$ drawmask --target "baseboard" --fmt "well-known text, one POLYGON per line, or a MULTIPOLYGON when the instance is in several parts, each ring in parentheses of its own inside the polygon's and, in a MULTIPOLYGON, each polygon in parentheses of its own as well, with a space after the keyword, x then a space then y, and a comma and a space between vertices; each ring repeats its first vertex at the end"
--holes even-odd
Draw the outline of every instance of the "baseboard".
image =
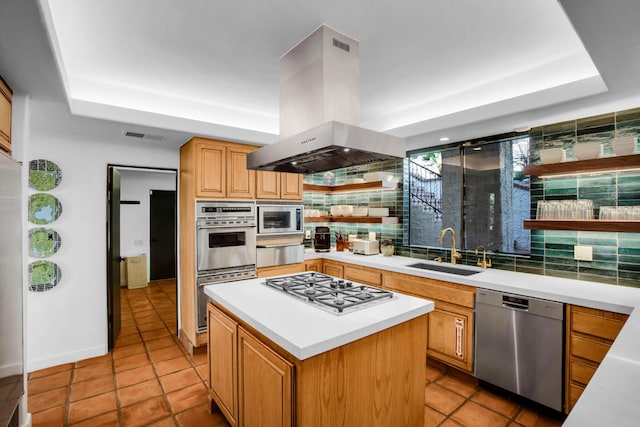
POLYGON ((108 353, 106 345, 91 348, 80 351, 62 354, 50 357, 40 359, 32 360, 27 359, 25 371, 30 373, 39 370, 63 364, 76 362, 81 360, 101 356, 108 353))

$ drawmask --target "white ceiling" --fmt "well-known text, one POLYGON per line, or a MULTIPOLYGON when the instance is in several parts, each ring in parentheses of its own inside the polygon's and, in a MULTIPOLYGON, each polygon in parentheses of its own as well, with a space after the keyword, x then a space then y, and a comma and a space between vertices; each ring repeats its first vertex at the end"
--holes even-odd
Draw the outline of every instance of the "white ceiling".
MULTIPOLYGON (((3 9, 11 2, 13 15, 0 13, 0 36, 9 28, 17 41, 54 58, 59 79, 47 79, 60 86, 72 113, 136 126, 160 134, 167 131, 258 143, 272 143, 278 135, 279 57, 323 23, 360 41, 361 101, 361 125, 410 138, 414 147, 437 144, 440 136, 449 135, 452 141, 510 131, 517 127, 527 127, 640 104, 640 87, 632 87, 640 69, 639 3, 635 0, 546 0, 524 1, 502 0, 411 1, 329 0, 322 2, 308 0, 234 1, 191 0, 179 3, 172 0, 82 0, 3 0, 3 9), (29 3, 37 2, 38 26, 44 21, 44 34, 13 23, 32 13, 29 3), (49 52, 43 52, 41 37, 49 38, 49 52)), ((14 82, 39 89, 35 64, 43 65, 21 52, 3 59, 5 44, 0 38, 0 67, 14 82)))

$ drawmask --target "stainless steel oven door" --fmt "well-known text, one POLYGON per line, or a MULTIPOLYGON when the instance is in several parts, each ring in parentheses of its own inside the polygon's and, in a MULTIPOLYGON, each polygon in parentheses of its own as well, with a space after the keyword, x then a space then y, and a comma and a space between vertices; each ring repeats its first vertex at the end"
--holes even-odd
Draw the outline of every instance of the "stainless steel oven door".
POLYGON ((299 204, 291 205, 292 204, 275 205, 258 205, 258 235, 303 233, 303 206, 299 204))
POLYGON ((197 226, 197 269, 199 272, 216 269, 234 267, 238 267, 256 264, 256 227, 221 227, 197 226))

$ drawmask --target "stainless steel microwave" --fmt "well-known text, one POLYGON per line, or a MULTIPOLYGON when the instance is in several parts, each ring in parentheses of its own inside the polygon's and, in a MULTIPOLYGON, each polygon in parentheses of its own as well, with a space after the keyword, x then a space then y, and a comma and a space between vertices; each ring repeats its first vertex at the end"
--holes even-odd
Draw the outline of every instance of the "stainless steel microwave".
POLYGON ((281 202, 275 202, 258 202, 257 207, 257 234, 260 236, 270 235, 275 236, 285 234, 289 235, 294 234, 303 234, 303 206, 301 203, 281 202))

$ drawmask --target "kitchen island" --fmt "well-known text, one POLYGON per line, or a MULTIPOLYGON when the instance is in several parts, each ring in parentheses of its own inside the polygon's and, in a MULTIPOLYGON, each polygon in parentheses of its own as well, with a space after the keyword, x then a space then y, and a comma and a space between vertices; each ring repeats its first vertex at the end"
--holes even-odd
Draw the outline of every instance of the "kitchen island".
POLYGON ((211 299, 209 306, 209 381, 211 398, 232 425, 254 425, 313 426, 422 426, 424 418, 424 373, 426 356, 427 314, 435 307, 431 301, 395 293, 392 299, 342 314, 335 314, 263 284, 264 279, 254 279, 207 286, 204 291, 211 299))

